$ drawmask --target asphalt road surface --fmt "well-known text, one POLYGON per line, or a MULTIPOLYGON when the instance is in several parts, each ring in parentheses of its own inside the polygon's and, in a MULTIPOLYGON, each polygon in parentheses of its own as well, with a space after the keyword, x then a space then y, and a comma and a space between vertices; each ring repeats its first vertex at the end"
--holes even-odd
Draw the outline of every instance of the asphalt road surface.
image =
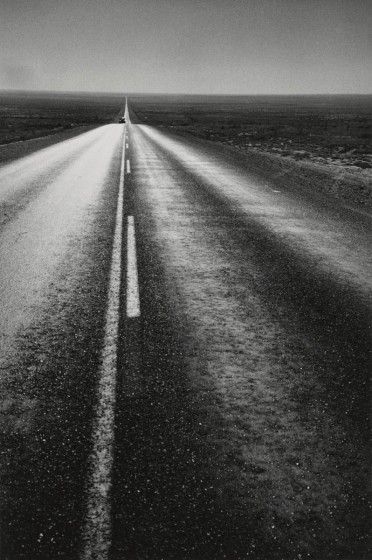
POLYGON ((325 559, 359 560, 368 558, 369 403, 368 370, 370 311, 370 216, 311 192, 292 180, 286 184, 250 168, 248 157, 197 139, 177 137, 159 128, 131 123, 126 109, 127 125, 108 124, 4 164, 0 169, 0 253, 1 421, 0 560, 114 560, 325 559))

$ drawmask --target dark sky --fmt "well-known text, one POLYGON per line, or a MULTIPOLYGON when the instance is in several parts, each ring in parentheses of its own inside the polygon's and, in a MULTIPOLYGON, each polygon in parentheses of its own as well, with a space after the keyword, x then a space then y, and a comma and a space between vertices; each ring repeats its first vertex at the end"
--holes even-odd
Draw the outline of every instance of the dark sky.
POLYGON ((191 93, 372 93, 371 53, 372 2, 365 0, 0 0, 0 89, 15 89, 191 93))

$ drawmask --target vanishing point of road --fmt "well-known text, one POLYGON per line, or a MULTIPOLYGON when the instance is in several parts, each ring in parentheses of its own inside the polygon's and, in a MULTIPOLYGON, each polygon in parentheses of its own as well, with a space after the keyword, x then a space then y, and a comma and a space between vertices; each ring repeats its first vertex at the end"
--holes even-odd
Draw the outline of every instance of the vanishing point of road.
POLYGON ((250 167, 249 158, 225 147, 142 124, 125 105, 126 124, 105 125, 4 163, 0 168, 0 328, 1 413, 0 560, 93 560, 345 559, 368 558, 368 367, 370 312, 370 215, 312 192, 292 179, 286 183, 250 167))

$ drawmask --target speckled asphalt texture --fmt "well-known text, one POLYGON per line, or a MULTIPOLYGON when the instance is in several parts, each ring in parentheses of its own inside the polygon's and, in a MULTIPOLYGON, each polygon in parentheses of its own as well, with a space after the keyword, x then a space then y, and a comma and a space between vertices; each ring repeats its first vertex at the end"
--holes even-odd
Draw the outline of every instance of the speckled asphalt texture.
MULTIPOLYGON (((369 254, 370 216, 302 188, 300 177, 286 189, 249 168, 249 158, 198 140, 180 138, 148 126, 130 124, 128 156, 132 172, 125 177, 124 216, 133 215, 136 230, 141 318, 126 318, 126 240, 123 236, 123 266, 112 494, 112 531, 110 560, 304 560, 365 560, 368 556, 369 403, 368 366, 370 313, 369 254)), ((86 511, 87 469, 95 410, 98 368, 102 344, 119 182, 122 126, 103 126, 0 167, 0 223, 1 393, 0 409, 1 445, 1 560, 74 560, 80 558, 86 511)))

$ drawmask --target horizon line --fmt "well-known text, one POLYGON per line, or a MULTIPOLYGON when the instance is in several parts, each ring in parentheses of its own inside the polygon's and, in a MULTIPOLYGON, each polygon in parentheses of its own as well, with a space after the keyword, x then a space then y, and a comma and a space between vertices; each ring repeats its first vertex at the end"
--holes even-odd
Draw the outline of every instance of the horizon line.
POLYGON ((69 95, 73 94, 82 95, 102 95, 117 96, 121 95, 132 96, 194 96, 223 97, 250 97, 248 96, 276 97, 315 96, 372 96, 372 92, 342 92, 332 93, 328 92, 296 93, 219 93, 193 92, 152 92, 132 91, 128 92, 122 91, 105 91, 73 90, 46 90, 10 88, 0 88, 0 94, 4 93, 33 94, 54 94, 69 95))

